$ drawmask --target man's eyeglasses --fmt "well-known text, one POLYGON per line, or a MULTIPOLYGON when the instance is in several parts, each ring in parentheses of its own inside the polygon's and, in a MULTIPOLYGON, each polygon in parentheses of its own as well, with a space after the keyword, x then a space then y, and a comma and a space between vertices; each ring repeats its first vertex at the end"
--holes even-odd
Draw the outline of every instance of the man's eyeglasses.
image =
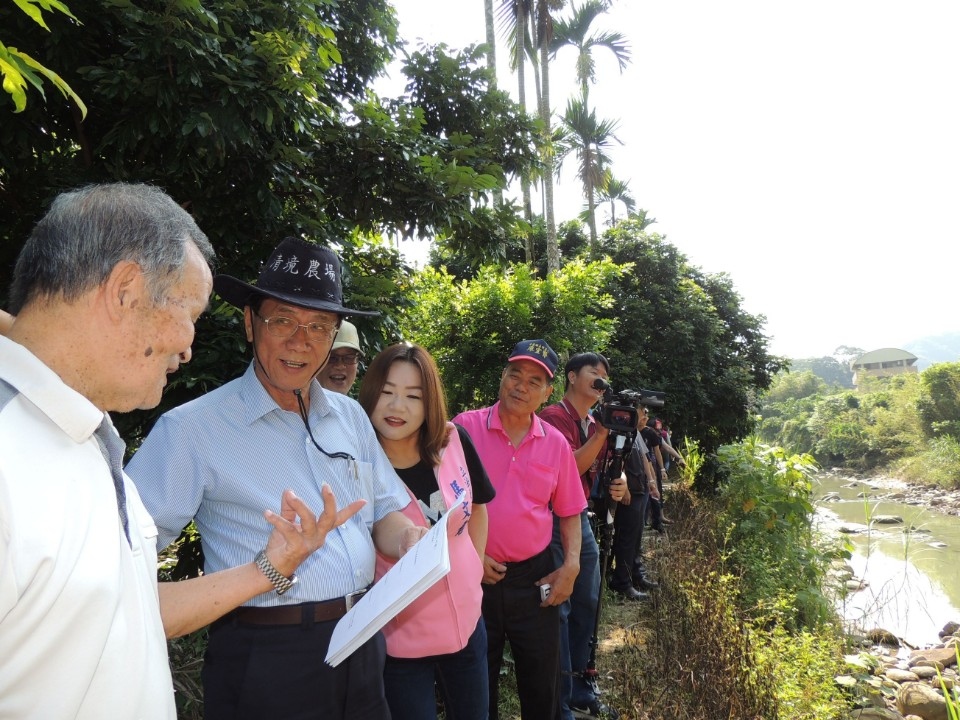
POLYGON ((336 366, 340 365, 347 366, 354 366, 358 364, 360 357, 360 353, 356 352, 350 352, 352 353, 338 354, 331 354, 328 360, 328 364, 331 366, 336 366))
POLYGON ((278 315, 266 318, 254 311, 255 315, 265 324, 269 333, 275 337, 287 339, 293 336, 299 328, 303 328, 308 338, 315 341, 331 341, 339 330, 335 324, 317 322, 304 324, 300 324, 293 318, 278 315))

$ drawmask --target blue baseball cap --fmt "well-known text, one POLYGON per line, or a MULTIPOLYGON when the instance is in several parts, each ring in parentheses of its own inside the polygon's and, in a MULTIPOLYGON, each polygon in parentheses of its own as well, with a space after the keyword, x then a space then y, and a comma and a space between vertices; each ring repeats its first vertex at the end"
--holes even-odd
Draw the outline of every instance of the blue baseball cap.
POLYGON ((508 363, 520 360, 527 360, 535 362, 546 370, 550 379, 554 378, 558 365, 558 356, 546 341, 542 339, 533 339, 529 340, 523 340, 516 344, 508 359, 508 363))

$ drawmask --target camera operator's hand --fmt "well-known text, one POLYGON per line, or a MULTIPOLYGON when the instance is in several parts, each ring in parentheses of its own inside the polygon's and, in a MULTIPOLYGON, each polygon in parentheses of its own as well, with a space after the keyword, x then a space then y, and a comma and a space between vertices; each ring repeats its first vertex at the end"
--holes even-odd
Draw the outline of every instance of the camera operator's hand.
POLYGON ((608 437, 610 432, 609 428, 608 428, 598 421, 595 424, 596 429, 594 434, 605 442, 608 437))
POLYGON ((626 478, 622 475, 615 479, 611 480, 608 491, 610 497, 614 502, 619 503, 621 502, 627 492, 627 485, 626 478))
POLYGON ((488 555, 484 555, 483 561, 484 571, 482 581, 483 584, 495 584, 502 580, 505 575, 507 568, 504 564, 497 562, 488 555))

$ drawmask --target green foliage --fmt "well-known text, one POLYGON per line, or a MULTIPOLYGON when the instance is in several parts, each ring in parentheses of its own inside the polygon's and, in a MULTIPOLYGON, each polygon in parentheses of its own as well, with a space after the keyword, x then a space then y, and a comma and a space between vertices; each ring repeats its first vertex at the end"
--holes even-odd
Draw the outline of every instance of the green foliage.
MULTIPOLYGON (((52 24, 48 34, 19 11, 0 13, 26 49, 72 71, 70 82, 89 101, 90 113, 82 125, 73 107, 53 99, 18 114, 0 109, 0 287, 6 288, 15 256, 33 224, 59 189, 108 180, 146 181, 162 186, 193 215, 215 245, 221 270, 245 279, 255 278, 260 263, 283 235, 301 236, 338 246, 348 270, 344 289, 350 306, 384 311, 382 321, 361 321, 360 333, 373 350, 399 334, 394 314, 409 304, 410 272, 395 249, 377 239, 382 231, 401 236, 441 234, 485 250, 489 239, 515 232, 516 212, 509 206, 485 213, 494 189, 535 162, 537 127, 504 94, 496 91, 475 52, 454 55, 441 48, 413 53, 408 60, 409 94, 386 102, 365 89, 398 49, 395 15, 385 0, 358 0, 348 3, 266 1, 252 6, 242 0, 226 0, 214 4, 92 0, 77 10, 78 24, 52 24)), ((242 334, 231 310, 225 308, 200 323, 192 362, 179 373, 158 411, 122 418, 125 435, 134 447, 157 414, 231 378, 243 364, 242 334)))
POLYGON ((765 624, 773 623, 792 629, 816 627, 832 617, 830 604, 820 590, 828 563, 835 553, 822 550, 815 545, 812 529, 811 476, 815 469, 814 459, 806 455, 789 455, 781 448, 762 445, 753 437, 742 444, 722 447, 718 454, 721 463, 727 467, 730 480, 721 487, 719 527, 724 534, 725 560, 730 572, 740 577, 741 606, 757 620, 765 624))
POLYGON ((613 383, 618 387, 658 389, 667 392, 667 405, 661 415, 667 418, 678 442, 687 436, 697 439, 706 455, 715 452, 720 445, 738 440, 752 431, 754 422, 753 406, 755 395, 768 387, 785 360, 769 355, 763 329, 764 318, 745 312, 728 276, 705 274, 689 265, 685 256, 658 234, 645 232, 643 216, 623 221, 603 235, 599 252, 630 269, 609 284, 608 291, 615 301, 600 317, 617 321, 617 330, 606 351, 611 360, 613 383))
POLYGON ((651 604, 638 612, 636 623, 650 630, 643 638, 643 650, 629 655, 627 669, 614 671, 626 686, 628 698, 643 697, 634 707, 656 708, 655 717, 667 720, 714 720, 718 718, 750 718, 804 720, 839 720, 847 716, 847 700, 832 679, 843 671, 843 632, 833 617, 832 606, 820 596, 818 580, 831 553, 817 547, 809 526, 810 458, 786 455, 782 450, 764 447, 752 439, 741 445, 723 448, 719 455, 724 479, 719 496, 706 498, 681 487, 670 496, 674 522, 669 541, 648 552, 648 564, 662 583, 651 604), (812 563, 816 569, 808 572, 805 564, 812 563))
POLYGON ((798 373, 806 371, 810 371, 827 384, 847 388, 853 388, 853 373, 847 363, 842 363, 833 356, 824 356, 819 358, 799 359, 790 360, 791 370, 798 373))
POLYGON ((758 660, 758 637, 739 605, 739 584, 737 578, 724 570, 719 550, 717 519, 712 503, 705 503, 684 489, 671 493, 671 514, 675 522, 669 544, 648 556, 647 566, 655 572, 661 584, 652 604, 638 611, 636 622, 651 627, 641 653, 627 658, 628 664, 616 673, 634 698, 648 688, 646 707, 655 709, 655 717, 665 720, 715 720, 719 718, 779 718, 777 691, 779 679, 758 660))
POLYGON ((811 396, 823 394, 826 390, 826 383, 811 371, 803 371, 799 372, 782 372, 777 374, 770 387, 764 395, 764 404, 782 403, 792 399, 797 400, 807 398, 811 396))
POLYGON ((952 489, 960 488, 960 441, 949 434, 927 441, 926 447, 917 454, 906 457, 896 465, 897 475, 911 481, 929 483, 952 489))
POLYGON ((473 280, 457 281, 443 270, 426 269, 415 278, 414 287, 417 303, 408 309, 400 324, 403 337, 423 345, 434 355, 442 372, 450 410, 455 412, 492 403, 497 398, 500 376, 509 352, 518 341, 525 338, 545 338, 561 357, 585 348, 606 347, 614 325, 610 320, 597 320, 593 317, 612 302, 603 289, 622 270, 608 260, 593 263, 572 262, 546 279, 537 279, 527 265, 513 265, 505 272, 498 267, 483 267, 473 280))
MULTIPOLYGON (((43 78, 45 78, 59 90, 64 97, 74 101, 83 118, 87 112, 85 104, 62 77, 52 70, 36 60, 30 55, 14 47, 5 45, 0 39, 0 73, 3 89, 10 96, 15 108, 15 112, 22 112, 27 106, 27 91, 31 85, 44 99, 43 78)), ((43 15, 43 11, 59 12, 75 21, 77 20, 66 5, 58 0, 11 0, 30 19, 45 30, 50 31, 43 15)), ((5 15, 0 11, 0 19, 5 15)))
POLYGON ((792 720, 824 720, 847 717, 847 701, 834 679, 842 668, 843 644, 841 635, 828 627, 792 632, 780 625, 756 631, 757 659, 777 681, 776 694, 779 700, 780 716, 792 720))
POLYGON ((931 366, 922 373, 920 381, 920 393, 917 403, 922 429, 927 437, 947 435, 960 440, 960 363, 942 363, 931 366))
MULTIPOLYGON (((941 673, 939 668, 937 668, 937 677, 939 685, 945 699, 948 716, 947 720, 960 720, 960 689, 953 683, 948 684, 941 673)), ((960 647, 955 645, 954 648, 958 667, 960 667, 960 647)))
POLYGON ((922 376, 908 374, 887 378, 866 379, 858 389, 832 392, 809 372, 778 376, 768 393, 763 396, 760 410, 761 420, 758 431, 764 441, 785 446, 794 451, 811 453, 824 465, 841 465, 858 469, 887 466, 924 451, 926 445, 917 408, 922 406, 921 391, 922 376))

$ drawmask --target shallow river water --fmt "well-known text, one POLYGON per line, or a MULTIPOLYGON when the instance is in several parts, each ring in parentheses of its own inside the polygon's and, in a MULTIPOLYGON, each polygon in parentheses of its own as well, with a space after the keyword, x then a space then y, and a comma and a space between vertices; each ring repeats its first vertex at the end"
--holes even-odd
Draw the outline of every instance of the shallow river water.
POLYGON ((817 523, 826 533, 839 533, 841 527, 859 532, 845 534, 854 544, 854 557, 849 561, 857 579, 864 580, 864 588, 837 602, 840 612, 851 628, 869 629, 879 627, 890 631, 914 647, 938 642, 937 632, 948 620, 960 621, 960 518, 884 497, 907 489, 906 485, 887 480, 879 481, 862 480, 826 473, 820 476, 815 492, 817 503, 817 523), (877 516, 901 516, 903 524, 878 524, 877 516))

